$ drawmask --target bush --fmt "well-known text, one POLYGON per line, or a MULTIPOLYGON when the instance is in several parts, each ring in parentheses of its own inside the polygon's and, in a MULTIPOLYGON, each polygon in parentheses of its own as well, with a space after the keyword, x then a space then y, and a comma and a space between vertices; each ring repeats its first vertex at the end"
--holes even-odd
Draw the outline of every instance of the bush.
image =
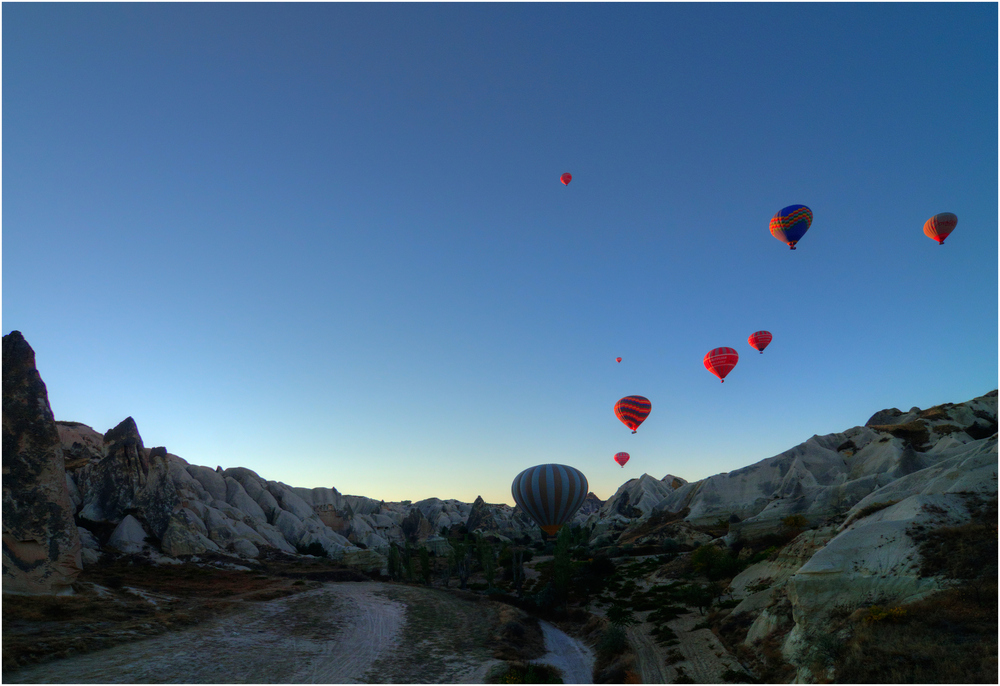
POLYGON ((789 529, 805 529, 808 525, 808 519, 803 515, 797 514, 788 516, 782 519, 782 524, 789 529))
POLYGON ((881 510, 891 506, 900 501, 897 500, 891 500, 887 501, 874 503, 864 507, 855 513, 850 519, 845 522, 845 526, 865 518, 881 510))
POLYGON ((602 633, 596 647, 599 656, 605 659, 609 659, 624 652, 628 646, 628 640, 624 629, 617 626, 611 626, 602 633))
POLYGON ((697 573, 704 575, 713 581, 736 576, 747 564, 717 546, 709 544, 700 547, 693 552, 690 558, 692 566, 697 573))

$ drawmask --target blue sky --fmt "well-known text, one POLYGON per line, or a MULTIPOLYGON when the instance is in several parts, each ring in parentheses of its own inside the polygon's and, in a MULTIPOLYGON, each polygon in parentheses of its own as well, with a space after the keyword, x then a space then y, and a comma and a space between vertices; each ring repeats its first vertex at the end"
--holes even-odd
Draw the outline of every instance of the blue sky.
POLYGON ((553 461, 579 467, 601 499, 643 472, 693 480, 760 461, 810 438, 864 423, 875 410, 964 401, 998 387, 997 4, 896 4, 3 4, 3 331, 20 330, 34 348, 56 418, 83 422, 103 432, 131 414, 148 446, 162 445, 194 464, 249 467, 268 479, 391 500, 436 497, 511 503, 510 481, 530 465, 553 461), (768 219, 787 204, 811 207, 814 223, 793 253, 769 234, 768 219), (634 436, 612 413, 616 400, 632 393, 650 398, 653 412, 634 436), (741 361, 722 385, 701 366, 705 352, 720 345, 738 349, 741 361), (959 215, 958 228, 942 247, 922 235, 923 222, 945 210, 959 215), (775 334, 763 356, 746 343, 758 328, 775 334), (618 450, 633 455, 624 470, 611 460, 618 450))

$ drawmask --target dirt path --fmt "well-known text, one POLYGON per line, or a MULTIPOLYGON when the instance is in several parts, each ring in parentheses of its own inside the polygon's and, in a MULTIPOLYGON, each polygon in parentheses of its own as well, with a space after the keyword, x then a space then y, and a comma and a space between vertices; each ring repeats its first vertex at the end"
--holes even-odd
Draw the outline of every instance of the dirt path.
POLYGON ((694 613, 679 616, 667 625, 676 632, 680 642, 676 647, 684 657, 683 661, 676 663, 674 667, 683 667, 686 673, 697 683, 722 683, 721 674, 727 670, 744 671, 735 657, 730 654, 709 628, 694 630, 694 626, 703 621, 704 617, 694 613))
POLYGON ((493 663, 488 647, 494 613, 488 602, 473 603, 434 589, 365 582, 334 583, 284 599, 248 604, 225 616, 186 629, 99 651, 31 666, 2 676, 7 683, 480 683, 493 663))
POLYGON ((563 677, 563 682, 569 684, 593 684, 593 678, 594 654, 588 647, 578 640, 569 636, 546 621, 540 621, 545 641, 545 646, 548 653, 542 658, 531 661, 551 665, 561 670, 563 677))
POLYGON ((734 656, 729 653, 710 629, 693 629, 705 618, 697 613, 688 613, 678 617, 666 624, 676 633, 679 643, 668 648, 660 646, 649 633, 653 625, 644 621, 628 629, 627 633, 636 655, 642 683, 674 683, 681 670, 697 684, 724 683, 720 676, 727 670, 744 671, 734 656), (683 659, 669 666, 666 661, 666 655, 676 649, 683 659))

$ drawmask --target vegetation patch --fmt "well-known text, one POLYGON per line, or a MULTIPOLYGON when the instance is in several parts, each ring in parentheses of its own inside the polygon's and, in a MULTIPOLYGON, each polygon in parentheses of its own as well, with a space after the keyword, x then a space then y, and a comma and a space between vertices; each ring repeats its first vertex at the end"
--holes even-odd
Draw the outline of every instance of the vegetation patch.
POLYGON ((563 683, 561 672, 555 667, 545 664, 539 664, 520 662, 514 662, 496 666, 487 674, 485 682, 489 684, 559 684, 563 683))
POLYGON ((996 595, 994 586, 992 601, 989 605, 970 604, 968 595, 961 589, 948 590, 902 608, 871 607, 856 622, 849 640, 831 643, 835 668, 835 681, 839 683, 997 683, 998 674, 997 667, 996 595))
POLYGON ((887 433, 904 441, 912 446, 915 450, 920 451, 926 449, 929 438, 929 432, 925 422, 919 419, 907 423, 894 425, 872 425, 868 427, 882 433, 887 433))
POLYGON ((845 527, 855 522, 865 518, 879 511, 889 507, 899 502, 898 500, 891 500, 887 501, 873 503, 862 508, 858 511, 849 519, 845 523, 845 527))

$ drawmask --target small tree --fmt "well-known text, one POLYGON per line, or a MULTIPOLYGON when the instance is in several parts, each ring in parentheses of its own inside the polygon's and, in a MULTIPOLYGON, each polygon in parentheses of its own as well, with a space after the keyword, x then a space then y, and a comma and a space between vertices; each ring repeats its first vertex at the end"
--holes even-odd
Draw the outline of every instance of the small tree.
POLYGON ((430 585, 431 569, 431 565, 429 552, 426 547, 421 547, 419 551, 419 561, 420 563, 422 580, 425 585, 430 585))
POLYGON ((453 544, 454 550, 455 567, 460 583, 460 589, 466 589, 468 579, 471 574, 472 564, 472 552, 468 544, 463 541, 453 544))
POLYGON ((400 579, 400 556, 398 548, 395 543, 391 543, 388 558, 388 572, 391 579, 396 580, 400 579))
POLYGON ((570 548, 572 540, 572 530, 567 526, 563 526, 558 534, 554 551, 552 585, 560 603, 565 602, 568 593, 570 580, 572 571, 570 555, 570 548))
POLYGON ((403 563, 406 575, 406 580, 412 582, 413 580, 413 570, 412 549, 410 544, 406 541, 403 558, 403 563))
POLYGON ((480 563, 489 588, 492 588, 496 570, 496 559, 493 547, 485 538, 479 537, 477 544, 480 563))

